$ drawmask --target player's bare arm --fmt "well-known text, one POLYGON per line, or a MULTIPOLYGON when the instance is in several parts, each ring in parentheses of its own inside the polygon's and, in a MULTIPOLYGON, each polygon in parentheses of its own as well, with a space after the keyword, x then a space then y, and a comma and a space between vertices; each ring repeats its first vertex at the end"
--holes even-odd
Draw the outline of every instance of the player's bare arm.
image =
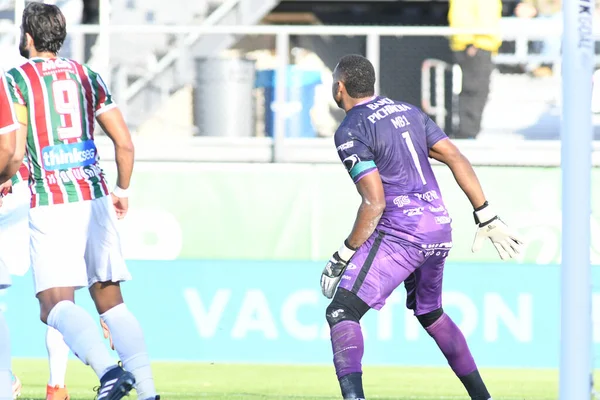
POLYGON ((352 231, 346 242, 351 249, 356 249, 362 245, 373 233, 386 207, 384 191, 383 185, 378 171, 376 170, 367 175, 357 182, 356 187, 362 199, 352 231))
POLYGON ((460 151, 451 140, 445 139, 439 141, 431 147, 429 156, 447 165, 452 172, 456 181, 471 203, 474 209, 481 207, 486 201, 481 185, 470 162, 460 151))
POLYGON ((470 162, 449 139, 443 139, 434 144, 430 150, 429 156, 447 165, 452 172, 456 181, 468 198, 474 209, 474 218, 478 227, 472 249, 473 253, 479 251, 489 237, 502 259, 514 258, 519 254, 524 243, 522 239, 501 220, 486 200, 480 183, 470 162))
POLYGON ((101 114, 97 117, 97 121, 105 132, 113 142, 115 149, 115 157, 118 175, 117 180, 117 185, 112 194, 116 212, 119 219, 123 218, 127 212, 128 208, 128 192, 134 164, 134 147, 131 135, 122 114, 119 109, 114 108, 101 114))
POLYGON ((373 171, 364 176, 356 183, 356 187, 362 199, 353 228, 350 235, 344 242, 338 251, 333 254, 323 271, 321 278, 321 285, 323 294, 328 298, 332 298, 348 263, 356 251, 373 233, 386 207, 384 190, 380 175, 376 168, 373 171))
POLYGON ((117 186, 125 190, 129 188, 134 162, 134 147, 129 130, 119 109, 114 108, 101 114, 96 119, 104 131, 114 144, 115 150, 115 157, 118 171, 117 186))

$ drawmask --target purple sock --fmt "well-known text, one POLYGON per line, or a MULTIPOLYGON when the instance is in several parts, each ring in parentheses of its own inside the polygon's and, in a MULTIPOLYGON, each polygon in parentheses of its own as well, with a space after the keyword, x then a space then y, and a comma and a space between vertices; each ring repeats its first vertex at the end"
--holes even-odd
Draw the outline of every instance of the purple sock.
POLYGON ((446 358, 451 368, 458 377, 464 377, 474 372, 477 368, 469 349, 463 334, 451 319, 444 313, 440 318, 426 329, 429 334, 436 342, 438 346, 446 358))
POLYGON ((361 362, 364 352, 364 343, 361 328, 359 323, 352 321, 342 321, 332 327, 330 332, 336 372, 338 379, 352 373, 362 373, 361 362))

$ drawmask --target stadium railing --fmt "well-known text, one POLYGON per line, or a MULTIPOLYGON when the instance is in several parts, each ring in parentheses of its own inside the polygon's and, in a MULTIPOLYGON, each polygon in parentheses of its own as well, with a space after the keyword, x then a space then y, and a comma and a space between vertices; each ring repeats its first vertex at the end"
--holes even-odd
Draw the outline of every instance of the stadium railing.
MULTIPOLYGON (((73 25, 69 27, 69 35, 88 34, 99 34, 98 50, 102 64, 92 66, 105 76, 110 77, 112 70, 110 59, 110 42, 121 34, 134 33, 159 33, 181 35, 193 32, 204 35, 232 34, 242 36, 274 35, 277 64, 274 110, 275 120, 273 137, 226 138, 220 137, 185 137, 178 139, 158 140, 154 138, 136 138, 139 159, 171 161, 275 162, 337 162, 331 138, 285 138, 285 111, 286 97, 285 84, 290 51, 290 36, 363 36, 366 40, 366 56, 372 61, 378 73, 380 69, 381 37, 431 36, 446 37, 460 33, 494 33, 488 30, 456 29, 447 27, 369 26, 299 26, 277 25, 235 26, 131 25, 115 25, 104 23, 99 25, 73 25)), ((528 141, 510 140, 479 140, 466 142, 462 145, 468 156, 478 165, 519 165, 556 166, 560 164, 560 143, 556 141, 528 141)), ((561 35, 561 27, 543 20, 524 21, 514 18, 505 18, 502 22, 500 33, 504 41, 515 41, 514 53, 497 54, 494 59, 497 64, 518 65, 530 61, 549 61, 529 54, 528 42, 561 35)), ((117 81, 114 84, 126 85, 117 89, 121 95, 120 103, 126 111, 128 99, 136 94, 130 90, 135 83, 117 81)), ((111 158, 112 150, 104 138, 98 138, 100 147, 105 145, 104 158, 111 158)), ((11 33, 18 36, 18 26, 0 26, 0 33, 11 33)), ((594 149, 594 164, 600 167, 600 142, 594 149)), ((600 39, 600 29, 595 25, 595 38, 600 39)), ((596 61, 600 65, 600 56, 596 55, 596 61)))

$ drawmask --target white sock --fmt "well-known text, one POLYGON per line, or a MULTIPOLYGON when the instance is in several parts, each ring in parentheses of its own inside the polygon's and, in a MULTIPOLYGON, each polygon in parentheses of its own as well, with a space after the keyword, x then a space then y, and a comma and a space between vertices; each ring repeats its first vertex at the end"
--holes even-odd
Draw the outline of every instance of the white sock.
POLYGON ((8 326, 2 312, 0 310, 0 400, 12 400, 12 385, 11 362, 10 340, 8 326))
POLYGON ((83 362, 87 365, 90 365, 100 379, 108 371, 116 366, 106 346, 92 317, 81 307, 70 301, 62 301, 55 305, 48 316, 48 325, 59 331, 63 336, 65 342, 74 354, 83 362))
POLYGON ((155 399, 156 393, 149 358, 146 347, 143 331, 138 321, 135 317, 128 309, 126 305, 123 303, 105 312, 101 317, 108 327, 113 341, 114 346, 119 355, 125 369, 133 374, 136 380, 135 386, 139 400, 155 399))
POLYGON ((62 334, 52 327, 48 326, 46 334, 46 346, 48 354, 49 366, 49 373, 50 373, 48 385, 52 387, 58 386, 63 387, 65 386, 65 382, 68 358, 69 354, 69 348, 64 341, 62 334))

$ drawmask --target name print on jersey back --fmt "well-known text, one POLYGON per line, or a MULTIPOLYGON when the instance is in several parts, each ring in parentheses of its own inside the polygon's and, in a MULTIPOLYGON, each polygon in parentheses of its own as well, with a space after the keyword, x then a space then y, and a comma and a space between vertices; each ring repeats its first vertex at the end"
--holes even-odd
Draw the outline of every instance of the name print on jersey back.
POLYGON ((335 137, 338 154, 356 183, 371 169, 377 169, 382 179, 386 200, 386 208, 379 224, 379 229, 393 235, 419 244, 451 242, 451 220, 444 205, 438 185, 428 160, 429 149, 438 141, 448 137, 428 116, 415 106, 383 97, 376 97, 372 100, 356 106, 348 112, 335 137))
MULTIPOLYGON (((413 109, 405 104, 396 104, 393 100, 386 98, 378 98, 380 99, 372 103, 367 103, 366 106, 372 110, 378 110, 368 116, 369 121, 374 124, 378 121, 380 121, 392 114, 403 112, 413 109)), ((404 115, 399 117, 399 119, 407 124, 410 124, 404 115)))

